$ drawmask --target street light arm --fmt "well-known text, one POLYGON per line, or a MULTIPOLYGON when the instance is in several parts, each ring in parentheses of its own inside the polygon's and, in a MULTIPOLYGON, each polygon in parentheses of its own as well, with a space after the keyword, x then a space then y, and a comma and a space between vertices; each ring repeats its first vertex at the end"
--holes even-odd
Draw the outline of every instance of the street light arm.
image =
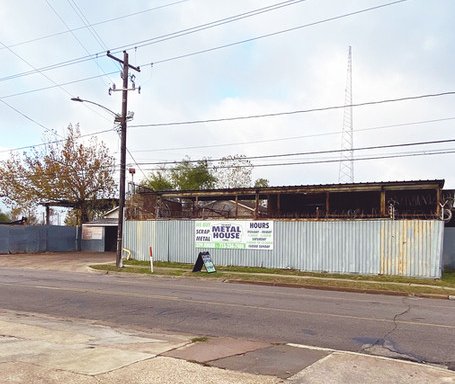
POLYGON ((79 97, 72 97, 71 100, 73 101, 80 102, 84 102, 95 105, 105 110, 111 114, 115 117, 115 121, 118 122, 120 121, 121 117, 118 113, 116 113, 108 108, 100 104, 89 100, 83 99, 82 99, 79 97))

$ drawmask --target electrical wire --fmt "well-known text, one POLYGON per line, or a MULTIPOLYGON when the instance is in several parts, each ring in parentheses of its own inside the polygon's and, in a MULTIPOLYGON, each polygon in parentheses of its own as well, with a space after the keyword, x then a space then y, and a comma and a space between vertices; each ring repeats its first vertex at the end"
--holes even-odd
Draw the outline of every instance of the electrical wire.
MULTIPOLYGON (((176 56, 140 65, 143 66, 154 65, 176 60, 229 47, 281 34, 333 21, 371 11, 394 5, 408 1, 409 0, 399 0, 383 4, 373 7, 366 8, 337 16, 302 25, 284 30, 258 36, 244 40, 218 46, 203 50, 176 56)), ((102 52, 96 54, 77 58, 53 64, 38 69, 43 72, 71 65, 82 63, 96 58, 97 56, 102 54, 102 52)), ((37 72, 32 71, 28 71, 0 78, 0 81, 12 80, 18 77, 27 76, 37 72)), ((132 43, 127 46, 123 46, 124 50, 129 50, 135 48, 139 44, 135 43, 132 43)), ((110 50, 112 54, 119 53, 122 49, 118 47, 110 50)))
MULTIPOLYGON (((0 102, 1 102, 28 120, 41 127, 47 132, 49 132, 52 130, 32 118, 5 101, 1 99, 0 98, 0 102)), ((0 153, 3 152, 10 152, 8 151, 0 151, 0 153)))
MULTIPOLYGON (((274 163, 270 164, 254 164, 242 166, 243 165, 227 166, 209 166, 208 169, 225 169, 240 168, 251 167, 255 168, 266 167, 285 166, 296 165, 322 164, 339 162, 341 160, 338 158, 333 158, 335 159, 321 160, 298 161, 296 162, 274 163)), ((401 158, 421 156, 438 155, 455 154, 455 149, 450 150, 433 152, 429 151, 424 151, 417 153, 401 154, 387 155, 383 155, 364 157, 353 158, 353 161, 381 160, 384 159, 401 158)), ((145 171, 157 171, 162 170, 161 168, 145 168, 145 171)))
MULTIPOLYGON (((99 26, 100 25, 116 21, 146 13, 152 11, 168 7, 174 5, 189 1, 190 0, 180 0, 171 3, 159 6, 128 14, 108 19, 102 21, 79 27, 74 28, 64 31, 54 33, 15 43, 8 45, 7 48, 11 48, 30 43, 54 37, 77 31, 85 29, 89 27, 99 26)), ((4 47, 0 47, 0 50, 5 49, 4 47)))
MULTIPOLYGON (((302 156, 326 154, 337 153, 374 150, 395 148, 415 146, 430 145, 455 142, 455 138, 452 139, 424 141, 405 143, 381 145, 363 147, 348 149, 335 149, 315 151, 301 152, 278 154, 255 156, 245 156, 240 159, 242 160, 252 160, 276 158, 294 156, 302 156)), ((179 164, 183 162, 167 161, 169 162, 140 162, 139 165, 160 165, 179 164)), ((212 163, 215 162, 226 161, 222 157, 217 159, 204 159, 204 161, 212 163)), ((184 160, 184 162, 195 163, 202 161, 201 159, 197 160, 184 160)))
MULTIPOLYGON (((333 131, 331 132, 303 135, 260 140, 236 142, 215 144, 192 146, 165 148, 161 148, 141 150, 133 150, 134 153, 144 153, 170 151, 199 149, 212 148, 247 145, 270 143, 284 141, 296 140, 306 138, 336 135, 342 134, 342 131, 333 131)), ((446 121, 455 120, 455 117, 447 117, 438 119, 426 120, 404 123, 386 125, 370 127, 353 130, 353 132, 360 132, 398 127, 418 125, 446 121)))
POLYGON ((55 85, 38 88, 15 93, 0 97, 0 99, 5 99, 23 95, 42 91, 69 85, 73 84, 92 80, 97 79, 101 77, 116 74, 119 72, 117 71, 111 71, 113 72, 108 72, 102 75, 96 75, 84 78, 61 83, 55 85))
POLYGON ((341 105, 313 108, 299 110, 287 111, 263 114, 228 117, 212 119, 172 122, 155 123, 132 125, 128 126, 131 128, 156 127, 186 125, 203 124, 228 121, 253 119, 300 114, 306 113, 317 112, 340 109, 354 107, 377 105, 386 103, 406 101, 428 98, 455 95, 455 91, 446 91, 437 93, 408 96, 398 98, 377 100, 359 103, 355 103, 347 105, 341 105))
POLYGON ((341 15, 314 22, 291 28, 279 31, 258 36, 240 41, 235 42, 190 53, 176 56, 152 62, 153 65, 155 65, 190 57, 201 54, 211 52, 222 49, 270 37, 275 36, 289 32, 317 25, 324 23, 333 21, 352 16, 363 13, 404 2, 409 0, 400 0, 380 5, 341 15))
MULTIPOLYGON (((277 163, 272 163, 266 164, 262 163, 258 164, 238 165, 211 165, 206 168, 212 170, 221 169, 244 168, 256 168, 267 167, 284 166, 303 165, 326 164, 339 162, 341 159, 332 157, 333 158, 325 158, 313 160, 292 161, 277 163)), ((378 160, 398 158, 403 158, 425 156, 455 154, 455 148, 447 148, 449 149, 402 152, 384 155, 375 155, 360 157, 355 157, 352 161, 361 161, 378 160)), ((120 167, 117 163, 114 167, 108 166, 100 169, 108 169, 115 172, 119 171, 120 167)), ((25 176, 14 175, 13 177, 15 181, 22 180, 26 181, 29 179, 25 176)), ((142 172, 162 171, 162 168, 144 168, 142 172)), ((54 180, 50 178, 44 178, 44 180, 54 180)))
MULTIPOLYGON (((71 97, 75 96, 73 95, 61 85, 57 83, 51 78, 40 70, 36 69, 36 67, 27 60, 20 55, 18 54, 10 48, 7 48, 9 52, 35 70, 50 82, 55 85, 52 87, 57 87, 65 93, 71 97)), ((90 107, 91 106, 86 105, 85 107, 91 110, 100 116, 104 118, 106 117, 102 115, 97 111, 90 107)), ((16 112, 20 113, 22 116, 26 116, 24 114, 20 112, 15 108, 13 108, 16 112)), ((6 47, 4 43, 0 41, 0 45, 6 47)), ((30 120, 36 123, 36 121, 32 119, 28 119, 30 120)), ((37 124, 42 127, 42 124, 38 123, 37 124)), ((5 102, 5 104, 11 107, 10 105, 5 102)), ((1 101, 4 101, 3 98, 0 98, 1 101)))
MULTIPOLYGON (((172 33, 155 37, 153 38, 119 47, 110 50, 113 54, 121 52, 123 50, 129 50, 134 47, 136 49, 138 45, 147 41, 149 42, 157 40, 163 41, 182 36, 217 26, 217 23, 222 23, 220 25, 239 20, 246 17, 250 17, 262 13, 267 9, 267 11, 277 9, 282 7, 284 3, 292 3, 288 5, 307 0, 289 0, 276 4, 263 8, 261 8, 238 15, 233 16, 182 30, 172 33)), ((41 68, 42 71, 47 71, 70 65, 77 64, 91 60, 105 52, 100 52, 92 55, 89 55, 55 64, 41 68)), ((1 78, 0 81, 4 81, 13 79, 17 77, 26 76, 33 74, 33 71, 22 72, 22 73, 1 78)))
MULTIPOLYGON (((306 1, 307 0, 288 0, 283 2, 274 4, 273 5, 257 9, 247 12, 221 19, 189 28, 184 29, 179 31, 143 40, 135 43, 135 48, 143 47, 180 37, 226 24, 261 14, 306 1)), ((131 44, 125 45, 113 48, 112 51, 121 51, 124 49, 131 49, 131 44)))
MULTIPOLYGON (((90 53, 86 47, 77 36, 69 27, 65 20, 50 3, 49 0, 46 0, 47 5, 50 7, 53 12, 66 28, 71 34, 73 38, 77 41, 84 51, 89 55, 90 55, 90 53)), ((112 81, 96 60, 95 62, 96 66, 98 67, 103 74, 107 76, 111 83, 112 81)), ((84 21, 79 14, 77 15, 82 19, 83 23, 84 21)), ((75 11, 77 14, 76 10, 75 11)))
MULTIPOLYGON (((151 127, 166 125, 177 125, 203 123, 231 120, 241 120, 249 118, 257 118, 274 116, 289 115, 301 113, 332 109, 342 108, 346 106, 337 106, 333 107, 324 107, 320 108, 303 110, 280 112, 271 114, 259 115, 254 115, 216 119, 168 123, 158 123, 143 125, 128 125, 128 128, 151 127)), ((379 104, 385 102, 389 102, 407 100, 413 100, 430 96, 455 94, 455 91, 433 94, 410 96, 405 98, 391 99, 367 102, 353 105, 351 106, 372 105, 379 104)), ((455 117, 444 118, 397 124, 366 128, 357 130, 355 131, 362 131, 403 126, 438 122, 455 119, 455 117)), ((337 132, 333 132, 316 134, 310 135, 298 136, 287 138, 281 138, 270 140, 254 141, 250 143, 260 143, 296 139, 300 138, 320 136, 336 134, 341 134, 341 131, 337 132)), ((243 143, 231 143, 225 144, 189 147, 167 148, 153 150, 149 150, 150 152, 164 150, 169 151, 187 149, 195 149, 211 147, 238 145, 243 143)), ((42 144, 37 144, 5 150, 0 150, 0 153, 5 152, 9 152, 31 148, 47 144, 45 143, 40 143, 42 144)), ((90 136, 112 131, 115 129, 109 129, 82 136, 80 137, 90 136)), ((12 108, 10 105, 0 98, 3 103, 12 108)), ((32 121, 34 120, 28 117, 26 117, 32 121)), ((136 152, 140 151, 132 151, 136 152)))
MULTIPOLYGON (((10 153, 22 150, 31 149, 38 147, 64 142, 67 139, 59 139, 57 140, 49 141, 42 143, 31 145, 13 148, 11 149, 6 149, 0 150, 0 153, 10 153)), ((84 134, 79 136, 78 139, 81 138, 95 136, 105 133, 115 131, 115 128, 94 132, 89 134, 84 134)), ((33 121, 33 120, 29 117, 25 115, 23 116, 32 121, 33 121)), ((50 129, 44 126, 41 126, 44 128, 49 131, 51 131, 50 129)), ((0 100, 1 102, 5 103, 7 103, 2 100, 0 100)), ((20 111, 17 112, 22 114, 20 111)), ((34 121, 35 122, 35 123, 39 124, 41 123, 38 123, 34 121)))
POLYGON ((147 175, 146 174, 139 163, 136 160, 129 149, 127 148, 126 147, 127 152, 131 158, 134 164, 135 165, 136 165, 143 175, 145 179, 146 177, 147 179, 147 175))

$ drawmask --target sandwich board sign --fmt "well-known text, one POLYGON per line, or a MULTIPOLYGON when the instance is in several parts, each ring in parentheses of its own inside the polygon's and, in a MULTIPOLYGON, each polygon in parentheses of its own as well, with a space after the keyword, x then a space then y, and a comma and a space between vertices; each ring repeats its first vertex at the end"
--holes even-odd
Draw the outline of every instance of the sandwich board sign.
POLYGON ((210 252, 200 252, 194 265, 192 272, 199 272, 202 270, 202 266, 204 266, 207 272, 210 273, 216 272, 216 269, 209 253, 210 252))

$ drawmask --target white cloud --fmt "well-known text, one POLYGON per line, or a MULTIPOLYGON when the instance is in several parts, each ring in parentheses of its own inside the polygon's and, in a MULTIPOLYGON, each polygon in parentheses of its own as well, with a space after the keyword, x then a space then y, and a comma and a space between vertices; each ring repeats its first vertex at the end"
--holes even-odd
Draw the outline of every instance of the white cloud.
MULTIPOLYGON (((455 10, 455 4, 449 0, 442 0, 429 6, 423 1, 408 2, 211 52, 163 63, 157 61, 305 24, 376 5, 376 1, 350 1, 323 0, 316 2, 304 2, 243 20, 163 42, 130 50, 130 60, 133 65, 144 65, 135 82, 142 87, 142 94, 129 94, 129 109, 136 113, 130 125, 247 115, 339 105, 344 102, 348 45, 353 46, 353 102, 360 102, 450 90, 454 82, 455 46, 451 16, 455 10)), ((145 162, 179 160, 185 156, 215 158, 229 154, 241 153, 251 156, 333 149, 341 147, 341 134, 316 136, 342 130, 343 110, 335 110, 270 118, 184 126, 129 128, 127 145, 137 161, 145 162), (280 139, 308 135, 313 137, 222 147, 172 150, 172 148, 280 139), (163 151, 141 151, 167 149, 163 151)), ((4 99, 31 118, 61 133, 69 123, 80 122, 84 134, 112 128, 112 116, 102 110, 71 102, 70 95, 98 102, 116 112, 120 112, 121 94, 107 96, 110 83, 122 84, 117 73, 89 81, 64 86, 69 95, 59 87, 4 99)), ((137 45, 141 41, 276 3, 256 0, 212 1, 193 0, 94 27, 110 50, 126 44, 137 45)), ((0 82, 0 97, 54 85, 44 74, 59 84, 118 70, 117 64, 105 56, 104 50, 90 32, 82 29, 74 32, 89 53, 101 52, 97 59, 30 76, 0 82)), ((455 180, 449 167, 453 154, 429 157, 355 162, 355 172, 357 181, 446 178, 448 187, 455 187, 455 180)), ((453 95, 437 98, 354 108, 354 129, 435 119, 452 116, 453 95)), ((7 45, 65 30, 65 26, 45 3, 18 0, 1 6, 2 42, 7 45)), ((451 138, 454 121, 355 132, 354 146, 363 146, 451 138)), ((36 68, 87 55, 85 51, 70 33, 11 48, 36 68)), ((256 168, 255 177, 268 177, 274 185, 338 182, 338 163, 256 168)), ((43 129, 0 103, 2 146, 11 148, 40 143, 43 129)), ((117 2, 78 0, 78 5, 91 23, 166 4, 165 0, 117 2)), ((0 58, 4 64, 2 77, 30 70, 29 66, 6 49, 0 49, 0 58)), ((70 27, 80 27, 82 23, 68 3, 50 1, 52 5, 70 27)), ((118 152, 118 134, 112 132, 99 136, 114 152, 118 152)))

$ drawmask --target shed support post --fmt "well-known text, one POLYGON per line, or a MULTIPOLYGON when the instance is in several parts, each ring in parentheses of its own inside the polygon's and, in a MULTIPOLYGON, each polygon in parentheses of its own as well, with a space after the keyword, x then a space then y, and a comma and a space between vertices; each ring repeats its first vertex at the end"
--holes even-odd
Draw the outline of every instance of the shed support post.
POLYGON ((46 225, 50 225, 50 206, 48 205, 45 206, 46 214, 45 223, 46 225))
POLYGON ((441 218, 442 217, 441 212, 442 214, 441 199, 441 190, 439 187, 436 191, 436 214, 437 218, 441 218))
POLYGON ((380 215, 381 217, 385 217, 387 216, 386 207, 386 191, 382 190, 380 193, 380 215))
POLYGON ((193 205, 192 216, 193 218, 198 216, 198 205, 199 207, 198 200, 198 196, 196 196, 194 202, 193 200, 193 205))
POLYGON ((277 215, 279 217, 281 217, 281 211, 280 198, 281 194, 279 192, 277 195, 277 212, 278 210, 277 215))
POLYGON ((259 195, 256 191, 255 198, 255 212, 254 214, 256 220, 258 218, 259 204, 259 195))
POLYGON ((327 218, 330 214, 330 193, 328 192, 326 192, 326 197, 325 206, 326 216, 327 218))
POLYGON ((235 198, 235 218, 238 218, 238 195, 236 195, 235 198))
POLYGON ((161 203, 161 198, 158 197, 156 201, 155 212, 155 219, 158 219, 159 217, 160 212, 159 211, 159 206, 161 203))

